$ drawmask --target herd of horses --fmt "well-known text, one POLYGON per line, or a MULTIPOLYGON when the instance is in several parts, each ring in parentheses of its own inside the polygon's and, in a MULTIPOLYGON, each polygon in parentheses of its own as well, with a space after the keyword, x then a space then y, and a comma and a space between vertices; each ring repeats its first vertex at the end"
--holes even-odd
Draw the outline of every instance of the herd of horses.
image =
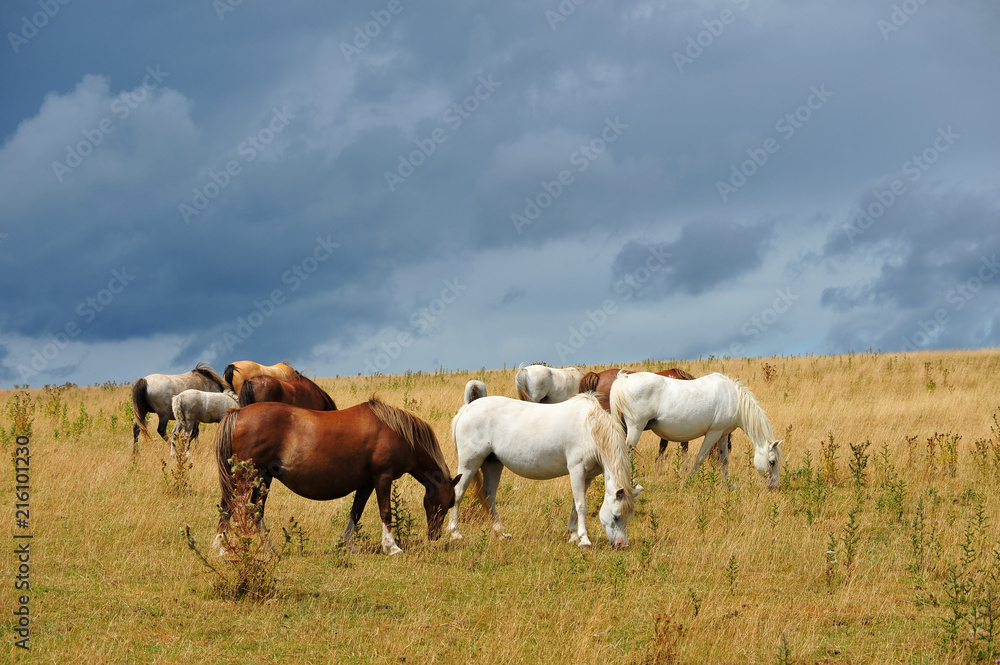
MULTIPOLYGON (((216 464, 220 480, 222 513, 214 546, 220 555, 226 554, 226 534, 234 499, 233 462, 248 461, 256 468, 266 490, 275 478, 299 496, 320 501, 355 495, 342 540, 352 553, 354 532, 373 491, 382 521, 382 550, 389 555, 402 552, 392 533, 391 486, 395 480, 408 473, 423 486, 428 540, 440 539, 448 513, 451 539, 460 539, 459 506, 470 488, 490 514, 495 534, 508 538, 496 508, 496 495, 504 467, 525 478, 540 480, 569 476, 573 498, 567 528, 569 541, 585 548, 593 546, 585 525, 587 488, 598 475, 604 475, 604 497, 598 516, 612 547, 624 550, 628 546, 627 529, 641 485, 633 486, 631 453, 644 429, 661 437, 657 468, 669 441, 677 441, 686 449, 688 441, 705 437, 688 475, 693 474, 711 450, 718 450, 724 479, 727 475, 731 431, 740 427, 754 445, 753 464, 771 490, 778 487, 782 457, 781 444, 752 392, 739 381, 718 373, 699 378, 677 368, 654 373, 614 369, 585 373, 575 367, 555 368, 540 364, 519 367, 514 379, 518 399, 488 395, 485 383, 473 379, 466 384, 463 405, 450 423, 458 458, 457 474, 452 476, 432 427, 415 415, 375 398, 340 411, 327 391, 286 363, 266 366, 248 360, 228 364, 221 378, 204 362, 183 375, 150 374, 133 384, 134 447, 142 433, 148 439, 147 414, 158 414, 157 432, 165 441, 168 420, 176 420, 170 441, 172 455, 177 435, 197 438, 199 423, 220 423, 215 438, 216 464)), ((258 489, 250 500, 266 502, 267 492, 258 489)), ((261 504, 260 530, 266 531, 261 504)))

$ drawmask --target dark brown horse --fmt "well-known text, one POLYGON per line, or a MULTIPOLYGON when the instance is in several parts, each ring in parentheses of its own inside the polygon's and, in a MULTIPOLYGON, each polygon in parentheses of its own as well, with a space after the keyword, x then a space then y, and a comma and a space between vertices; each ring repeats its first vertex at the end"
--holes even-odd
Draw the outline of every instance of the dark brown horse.
POLYGON ((295 379, 283 380, 267 375, 258 375, 244 381, 239 396, 239 407, 261 402, 280 402, 303 408, 321 411, 336 411, 337 407, 330 395, 310 379, 298 373, 295 379))
MULTIPOLYGON (((611 387, 621 370, 616 368, 595 372, 589 372, 582 377, 579 384, 579 392, 595 392, 599 402, 604 409, 610 412, 609 396, 611 387)), ((671 368, 655 373, 661 376, 682 380, 691 380, 697 378, 680 368, 671 368)), ((659 473, 662 463, 662 458, 668 446, 668 441, 661 439, 658 456, 655 462, 655 468, 659 473)), ((688 441, 684 441, 679 444, 686 458, 688 450, 688 441)), ((623 370, 631 375, 632 370, 623 370)))
POLYGON ((401 552, 392 535, 391 484, 407 472, 425 487, 424 504, 428 525, 428 540, 438 540, 446 513, 455 503, 454 487, 459 478, 452 478, 435 435, 429 424, 413 415, 373 398, 367 402, 339 411, 320 412, 272 402, 254 404, 228 413, 220 424, 216 437, 216 456, 222 494, 222 515, 215 543, 221 554, 232 505, 234 482, 229 459, 251 460, 267 488, 275 477, 296 494, 314 500, 331 500, 355 493, 349 521, 342 537, 349 551, 354 551, 352 542, 355 527, 371 494, 375 491, 383 526, 382 545, 384 553, 395 554, 401 552))

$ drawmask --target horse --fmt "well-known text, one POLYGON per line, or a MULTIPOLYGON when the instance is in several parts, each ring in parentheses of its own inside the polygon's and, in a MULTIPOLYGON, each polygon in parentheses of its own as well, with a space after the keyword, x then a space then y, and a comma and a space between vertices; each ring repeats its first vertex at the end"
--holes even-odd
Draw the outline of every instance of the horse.
MULTIPOLYGON (((647 427, 664 440, 690 441, 701 436, 705 437, 694 464, 686 477, 693 474, 715 444, 739 427, 751 438, 755 451, 753 463, 756 469, 767 478, 767 487, 777 490, 782 459, 781 441, 775 439, 769 420, 751 391, 740 381, 718 373, 687 381, 677 381, 646 372, 627 374, 623 371, 612 385, 610 394, 611 416, 616 423, 623 423, 627 430, 626 440, 630 449, 636 445, 642 432, 647 427)), ((724 479, 728 476, 728 445, 718 446, 724 479)))
POLYGON ((244 381, 239 395, 239 407, 261 402, 280 402, 308 409, 320 411, 336 411, 337 407, 334 401, 326 391, 304 375, 299 374, 292 380, 283 380, 267 375, 257 375, 244 381))
POLYGON ((578 393, 578 385, 583 375, 582 371, 575 367, 553 368, 539 364, 526 366, 520 365, 515 377, 515 387, 520 400, 539 403, 557 403, 567 400, 578 393))
POLYGON ((459 458, 458 475, 461 479, 455 488, 455 505, 448 524, 452 539, 462 539, 458 526, 459 506, 468 487, 472 484, 483 506, 490 512, 495 533, 507 538, 494 502, 504 467, 525 478, 543 480, 569 475, 574 499, 568 523, 569 543, 577 542, 581 548, 589 549, 592 545, 585 525, 587 489, 594 478, 603 472, 605 479, 605 494, 599 517, 613 548, 627 549, 626 527, 634 512, 634 500, 643 487, 632 487, 631 462, 623 428, 615 423, 592 394, 582 394, 556 404, 537 404, 500 396, 482 397, 463 406, 452 420, 452 432, 459 458))
MULTIPOLYGON (((452 478, 431 425, 415 416, 372 397, 369 401, 343 410, 333 411, 315 411, 275 402, 257 403, 229 411, 220 424, 215 441, 217 466, 220 480, 222 513, 214 546, 221 556, 225 554, 225 535, 232 510, 234 482, 230 461, 250 461, 259 472, 265 489, 276 478, 294 493, 312 500, 332 500, 355 492, 349 520, 342 537, 349 552, 354 552, 353 534, 371 493, 375 491, 383 525, 382 548, 389 555, 402 553, 391 532, 392 511, 390 502, 392 482, 407 472, 425 487, 423 502, 428 524, 428 540, 433 541, 440 537, 446 513, 455 503, 454 488, 460 477, 452 478)), ((259 528, 264 532, 263 509, 261 504, 259 528)), ((251 498, 266 501, 258 489, 251 498)))
MULTIPOLYGON (((598 399, 604 409, 610 412, 610 392, 611 386, 622 370, 630 375, 633 371, 615 368, 596 372, 589 372, 581 378, 578 388, 579 392, 595 392, 598 399)), ((680 380, 692 380, 696 378, 691 374, 679 368, 671 368, 657 372, 657 375, 680 380)), ((663 457, 670 441, 661 438, 658 453, 654 467, 658 474, 661 470, 663 457)), ((688 451, 688 441, 678 442, 686 460, 688 451)), ((727 440, 727 444, 731 451, 731 441, 727 440)))
POLYGON ((231 363, 224 369, 223 377, 230 388, 239 396, 244 381, 254 376, 263 374, 286 380, 293 379, 300 373, 284 362, 269 366, 262 365, 253 361, 245 360, 231 363))
POLYGON ((486 386, 485 383, 479 380, 469 380, 466 386, 464 396, 464 403, 468 404, 479 398, 487 396, 486 386))
MULTIPOLYGON (((188 389, 196 389, 208 392, 222 392, 227 388, 222 378, 217 375, 207 363, 199 363, 192 371, 176 375, 152 374, 138 379, 133 386, 132 395, 134 418, 133 430, 134 438, 134 452, 137 448, 139 433, 143 434, 146 439, 151 439, 146 426, 146 416, 151 412, 158 414, 157 433, 166 441, 166 430, 168 421, 174 419, 172 400, 174 396, 188 389)), ((193 436, 197 436, 197 423, 193 431, 193 436)))
MULTIPOLYGON (((190 443, 197 439, 197 432, 196 427, 198 423, 219 423, 230 408, 234 408, 238 406, 237 396, 228 388, 222 393, 201 391, 194 389, 188 389, 174 396, 172 400, 172 410, 176 420, 170 441, 171 449, 170 456, 176 455, 175 443, 178 434, 183 432, 187 436, 190 443)), ((190 456, 190 446, 187 451, 190 456)))

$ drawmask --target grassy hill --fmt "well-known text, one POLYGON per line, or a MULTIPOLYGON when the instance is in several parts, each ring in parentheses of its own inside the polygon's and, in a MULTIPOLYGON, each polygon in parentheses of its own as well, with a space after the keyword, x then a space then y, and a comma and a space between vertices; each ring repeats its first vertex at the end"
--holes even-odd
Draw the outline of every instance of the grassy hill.
MULTIPOLYGON (((611 551, 595 514, 600 503, 599 482, 588 498, 588 526, 595 548, 583 552, 564 537, 571 498, 568 479, 536 483, 504 472, 497 503, 512 540, 496 540, 469 498, 462 507, 464 541, 427 543, 421 487, 409 476, 400 480, 398 509, 413 519, 400 557, 377 554, 380 528, 373 498, 359 530, 363 552, 349 556, 338 546, 351 498, 322 503, 302 499, 275 482, 266 509, 272 540, 280 547, 287 529, 292 541, 278 567, 278 593, 265 603, 223 601, 212 594, 212 576, 186 547, 182 526, 206 549, 214 534, 219 496, 212 444, 215 426, 204 426, 184 493, 172 490, 166 444, 158 439, 132 447, 130 386, 0 391, 2 441, 12 454, 15 412, 31 422, 31 662, 390 663, 514 662, 729 663, 991 662, 999 657, 1000 502, 995 488, 1000 477, 1000 352, 972 351, 625 363, 636 370, 679 366, 698 376, 717 370, 747 382, 785 443, 781 489, 768 493, 750 465, 751 443, 741 431, 734 433, 729 485, 711 462, 690 482, 683 484, 683 463, 671 445, 662 475, 653 471, 657 440, 646 432, 634 456, 636 478, 643 486, 625 552, 611 551)), ((436 431, 452 470, 457 465, 449 421, 461 405, 464 386, 471 377, 485 381, 491 394, 514 396, 514 369, 317 379, 343 408, 375 394, 428 420, 436 431)), ((17 592, 8 581, 1 624, 6 641, 0 652, 25 657, 12 643, 17 592)), ((12 473, 0 493, 8 545, 14 541, 15 490, 12 473)), ((10 554, 2 558, 4 579, 13 580, 19 563, 10 554)))

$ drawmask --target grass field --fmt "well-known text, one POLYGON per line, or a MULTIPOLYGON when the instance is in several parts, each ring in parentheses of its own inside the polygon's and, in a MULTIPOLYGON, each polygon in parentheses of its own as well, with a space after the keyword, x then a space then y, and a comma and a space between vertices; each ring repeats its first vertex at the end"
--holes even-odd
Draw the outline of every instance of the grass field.
MULTIPOLYGON (((0 654, 6 659, 45 663, 543 663, 894 663, 993 662, 1000 657, 1000 499, 994 489, 1000 479, 1000 352, 984 351, 630 363, 625 367, 652 370, 677 365, 699 376, 716 370, 742 379, 753 389, 783 444, 785 460, 779 491, 769 493, 750 465, 751 443, 741 431, 735 432, 728 485, 711 462, 686 485, 674 444, 660 476, 653 471, 657 440, 646 432, 634 456, 636 479, 646 488, 639 498, 626 552, 612 551, 597 518, 600 482, 588 496, 590 552, 565 542, 571 496, 567 479, 536 483, 504 473, 497 502, 512 540, 495 539, 470 497, 462 507, 463 541, 427 543, 420 487, 410 476, 399 480, 399 509, 414 522, 399 557, 379 555, 380 528, 373 498, 360 529, 362 552, 349 556, 338 544, 351 499, 310 503, 275 482, 266 509, 272 539, 280 549, 292 520, 291 545, 277 565, 278 592, 265 602, 223 600, 213 593, 213 576, 185 545, 184 525, 205 551, 214 534, 219 496, 212 441, 216 426, 206 426, 193 455, 187 492, 170 491, 163 441, 143 442, 132 455, 130 386, 0 391, 2 441, 12 457, 14 417, 31 420, 30 577, 31 653, 15 648, 16 573, 13 471, 2 486, 5 584, 0 654)), ((457 462, 449 428, 469 378, 485 380, 491 394, 513 395, 513 369, 317 379, 343 408, 375 394, 431 422, 453 470, 457 462)))

